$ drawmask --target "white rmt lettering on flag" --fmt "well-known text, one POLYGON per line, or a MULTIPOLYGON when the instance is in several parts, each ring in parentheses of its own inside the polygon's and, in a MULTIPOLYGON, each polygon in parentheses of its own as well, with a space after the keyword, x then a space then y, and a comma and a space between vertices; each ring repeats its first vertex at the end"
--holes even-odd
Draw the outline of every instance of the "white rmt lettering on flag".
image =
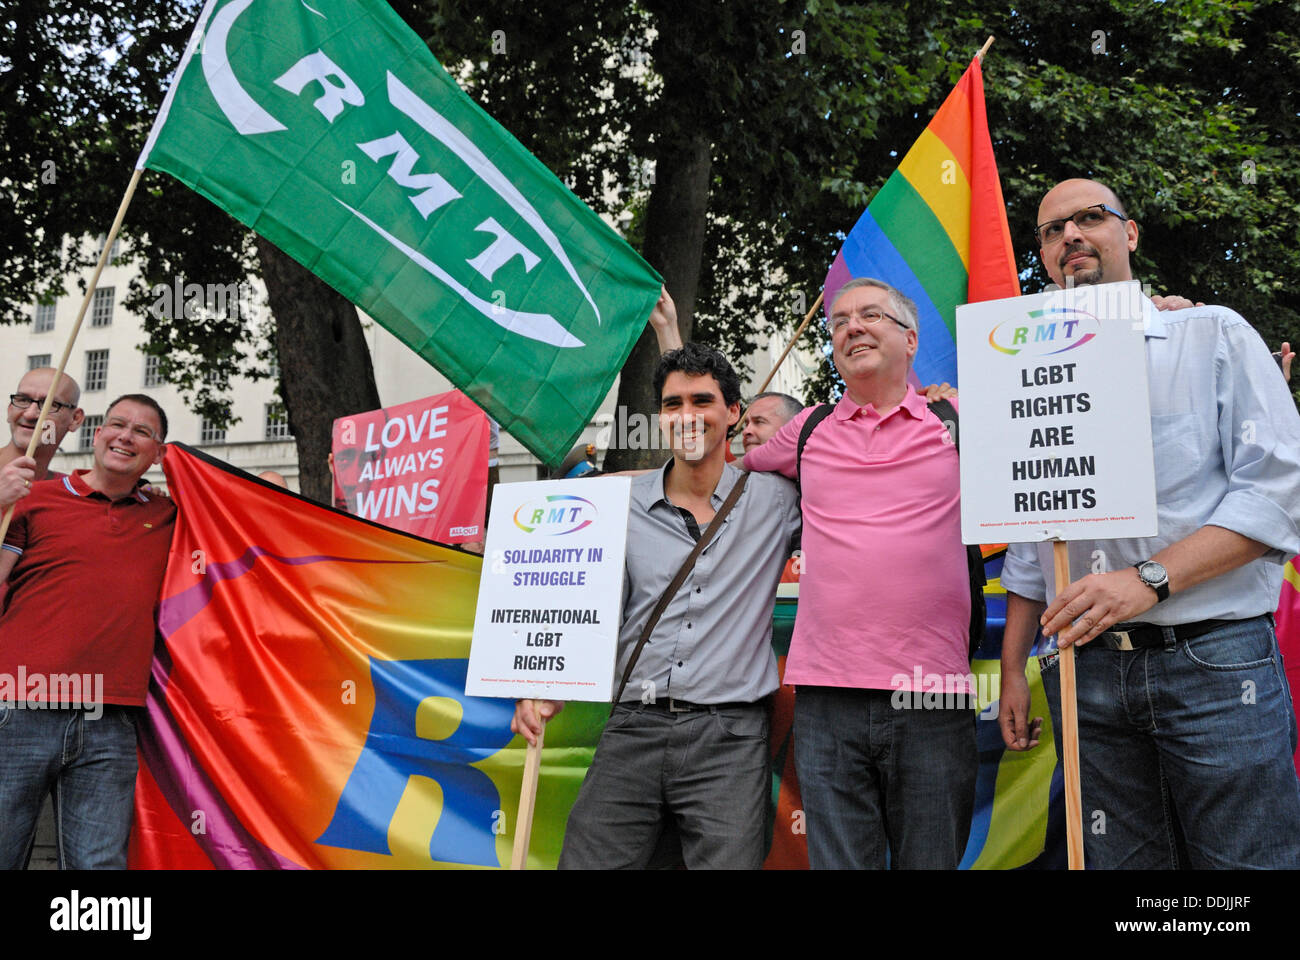
POLYGON ((657 301, 662 279, 605 223, 455 85, 422 42, 382 0, 320 0, 309 5, 264 0, 209 0, 136 166, 169 173, 206 196, 323 279, 432 364, 542 460, 558 464, 607 394, 657 301))

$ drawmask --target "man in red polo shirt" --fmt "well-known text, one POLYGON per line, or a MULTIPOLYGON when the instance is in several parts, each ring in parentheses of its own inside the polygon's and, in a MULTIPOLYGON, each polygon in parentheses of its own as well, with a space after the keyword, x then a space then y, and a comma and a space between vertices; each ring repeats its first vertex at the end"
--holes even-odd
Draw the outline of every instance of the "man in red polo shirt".
POLYGON ((46 793, 54 793, 60 866, 67 869, 125 868, 136 772, 136 715, 144 704, 155 632, 155 608, 176 515, 172 502, 141 490, 143 473, 161 460, 167 425, 165 413, 152 398, 136 394, 115 400, 94 436, 94 467, 62 478, 37 482, 18 504, 0 554, 0 579, 11 587, 0 620, 0 868, 23 868, 29 856, 38 815, 46 793))

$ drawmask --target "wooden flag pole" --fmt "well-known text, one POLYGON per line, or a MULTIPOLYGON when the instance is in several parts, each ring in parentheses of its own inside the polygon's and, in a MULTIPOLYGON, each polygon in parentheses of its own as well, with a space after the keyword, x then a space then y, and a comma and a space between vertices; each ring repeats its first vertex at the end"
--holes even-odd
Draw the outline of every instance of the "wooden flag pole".
MULTIPOLYGON (((103 270, 143 171, 138 167, 134 172, 121 202, 109 233, 105 240, 95 269, 88 286, 74 325, 70 333, 49 390, 35 426, 25 456, 32 457, 40 443, 42 430, 62 379, 63 373, 103 270)), ((0 541, 1 543, 10 525, 16 502, 7 508, 0 523, 0 541)))
POLYGON ((531 836, 546 721, 543 719, 536 743, 528 746, 526 752, 511 863, 511 870, 522 870, 526 868, 527 859, 531 836))
POLYGON ((994 36, 990 35, 984 44, 978 52, 977 56, 981 61, 991 46, 994 41, 994 36))
MULTIPOLYGON (((794 333, 789 342, 756 392, 757 395, 763 393, 774 377, 779 368, 789 354, 820 307, 823 301, 824 291, 819 293, 812 307, 794 333)), ((739 434, 743 429, 748 413, 747 407, 731 431, 732 436, 739 434)))
MULTIPOLYGON (((1084 866, 1079 758, 1079 748, 1074 644, 1059 652, 1062 739, 1067 837, 1067 867, 1072 870, 1082 870, 1084 866)), ((1054 557, 1056 596, 1060 595, 1070 584, 1068 544, 1059 540, 1054 543, 1054 557)))

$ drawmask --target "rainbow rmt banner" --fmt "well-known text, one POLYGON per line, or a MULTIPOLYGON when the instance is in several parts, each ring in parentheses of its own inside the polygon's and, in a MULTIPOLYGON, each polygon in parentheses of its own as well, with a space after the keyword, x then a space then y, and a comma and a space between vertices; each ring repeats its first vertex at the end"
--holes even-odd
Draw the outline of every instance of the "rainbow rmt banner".
MULTIPOLYGON (((514 702, 463 695, 481 558, 324 507, 270 485, 182 445, 170 444, 163 461, 169 490, 181 509, 159 605, 160 634, 140 738, 141 761, 131 853, 132 866, 178 868, 356 868, 497 867, 509 862, 525 745, 508 730, 514 702)), ((534 830, 534 866, 555 864, 565 822, 608 708, 575 704, 552 726, 534 830)))
MULTIPOLYGON (((513 701, 464 696, 464 689, 481 558, 342 513, 279 489, 180 444, 170 444, 163 461, 170 492, 181 508, 159 604, 159 635, 140 743, 141 760, 130 861, 133 867, 231 869, 501 867, 509 862, 526 744, 508 730, 513 701)), ((1030 754, 1002 754, 995 721, 983 720, 980 794, 966 866, 1007 867, 1054 862, 1055 831, 1047 813, 1055 763, 1049 740, 1030 754)), ((608 713, 607 705, 572 703, 548 727, 528 865, 544 869, 557 863, 567 818, 608 713)), ((805 838, 786 808, 800 806, 788 755, 788 703, 779 699, 773 737, 775 826, 769 868, 806 866, 805 838)), ((797 601, 788 589, 775 610, 774 646, 784 655, 797 601)), ((1000 627, 1001 607, 990 593, 990 627, 1000 627)), ((980 703, 995 717, 996 703, 980 703)))
POLYGON ((957 305, 1020 295, 1006 212, 987 125, 980 60, 977 56, 849 234, 827 275, 824 288, 827 315, 838 290, 851 278, 870 277, 892 284, 916 302, 920 320, 919 341, 910 376, 913 384, 957 383, 955 313, 957 305))

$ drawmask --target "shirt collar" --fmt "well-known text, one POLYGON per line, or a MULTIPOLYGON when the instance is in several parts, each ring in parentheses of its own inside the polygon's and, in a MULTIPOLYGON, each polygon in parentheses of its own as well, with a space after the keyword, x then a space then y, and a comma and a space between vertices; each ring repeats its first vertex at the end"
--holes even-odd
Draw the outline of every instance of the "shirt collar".
MULTIPOLYGON (((851 399, 846 391, 834 408, 834 414, 837 419, 844 420, 849 420, 861 411, 867 411, 870 407, 870 414, 880 418, 873 405, 861 406, 851 399)), ((923 419, 926 411, 927 405, 924 399, 916 393, 913 385, 909 383, 904 397, 899 406, 917 420, 923 419)))
MULTIPOLYGON (((670 458, 663 467, 654 473, 647 498, 643 505, 648 508, 660 502, 671 505, 665 493, 665 478, 674 465, 674 458, 670 458)), ((726 463, 718 482, 711 496, 711 500, 719 504, 728 496, 740 477, 742 471, 732 463, 726 463)))
POLYGON ((1155 338, 1162 339, 1168 339, 1167 326, 1161 312, 1157 309, 1149 298, 1142 297, 1143 311, 1144 334, 1147 339, 1155 338))
MULTIPOLYGON (((63 477, 64 486, 73 494, 80 497, 93 496, 109 499, 105 494, 90 487, 85 483, 83 476, 91 471, 88 469, 77 469, 63 477)), ((149 498, 144 492, 142 488, 147 482, 142 478, 137 481, 135 490, 127 497, 121 499, 132 499, 142 502, 149 502, 149 498)))

